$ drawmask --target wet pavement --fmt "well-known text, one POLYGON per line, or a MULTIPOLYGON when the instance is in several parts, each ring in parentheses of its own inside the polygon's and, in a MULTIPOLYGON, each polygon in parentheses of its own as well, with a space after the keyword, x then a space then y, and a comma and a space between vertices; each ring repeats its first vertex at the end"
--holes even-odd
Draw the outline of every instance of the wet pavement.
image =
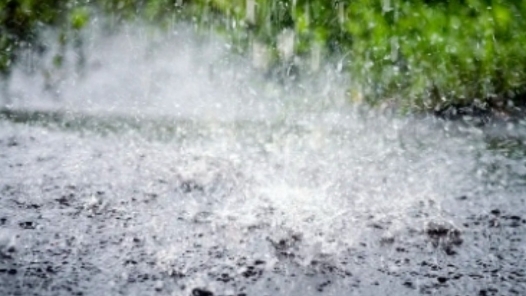
POLYGON ((428 122, 383 118, 365 119, 356 115, 328 123, 320 118, 274 125, 209 123, 170 129, 115 129, 83 123, 87 129, 19 120, 0 120, 0 295, 407 295, 526 295, 526 219, 522 161, 488 149, 480 134, 459 135, 435 130, 428 122))

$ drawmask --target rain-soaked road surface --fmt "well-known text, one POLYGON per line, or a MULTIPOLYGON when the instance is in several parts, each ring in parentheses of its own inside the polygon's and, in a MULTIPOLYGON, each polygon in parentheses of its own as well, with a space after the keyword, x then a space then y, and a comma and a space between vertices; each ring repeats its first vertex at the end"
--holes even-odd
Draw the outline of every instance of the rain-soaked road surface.
POLYGON ((285 120, 269 121, 197 121, 170 119, 154 121, 45 113, 4 112, 0 121, 0 295, 6 295, 322 295, 526 295, 526 223, 524 185, 524 159, 491 147, 479 131, 424 119, 397 119, 377 113, 348 110, 344 112, 306 114, 285 120))

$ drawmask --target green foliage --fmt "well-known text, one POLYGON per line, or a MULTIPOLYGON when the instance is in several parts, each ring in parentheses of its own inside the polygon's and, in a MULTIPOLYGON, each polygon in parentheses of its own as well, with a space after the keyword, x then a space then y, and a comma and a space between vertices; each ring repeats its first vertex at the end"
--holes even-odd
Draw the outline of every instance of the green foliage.
POLYGON ((258 1, 260 9, 254 31, 255 36, 273 45, 276 36, 284 27, 293 28, 296 34, 296 53, 307 55, 315 44, 321 44, 329 54, 338 54, 346 58, 346 68, 368 102, 376 105, 387 99, 396 99, 399 105, 409 109, 420 108, 434 108, 448 104, 467 104, 476 99, 483 100, 496 97, 502 99, 510 97, 512 92, 524 92, 526 88, 526 51, 522 50, 526 41, 526 5, 523 1, 503 0, 466 0, 462 1, 388 0, 320 1, 297 0, 293 1, 258 1))
POLYGON ((418 1, 392 1, 390 7, 372 6, 376 9, 372 13, 370 6, 361 6, 353 1, 346 10, 350 21, 346 22, 346 29, 353 37, 353 43, 350 48, 355 58, 352 66, 352 73, 360 73, 363 81, 376 93, 368 98, 375 100, 391 96, 401 97, 404 103, 408 103, 412 106, 431 107, 445 103, 466 103, 475 99, 486 99, 492 96, 504 97, 508 91, 517 90, 525 86, 526 55, 519 44, 526 44, 526 33, 523 29, 526 24, 526 11, 524 5, 514 1, 426 1, 418 1), (365 78, 370 78, 374 82, 366 82, 365 78))
POLYGON ((89 14, 88 10, 84 7, 77 7, 71 11, 70 16, 70 22, 72 29, 76 30, 80 30, 86 26, 89 21, 89 14))
MULTIPOLYGON (((40 49, 44 46, 38 38, 39 30, 47 26, 52 26, 64 30, 70 27, 74 29, 79 30, 88 23, 89 16, 86 10, 76 1, 28 0, 5 0, 0 2, 0 72, 5 76, 8 74, 11 67, 16 61, 18 52, 22 49, 40 49)), ((59 40, 60 44, 64 41, 59 40)))
POLYGON ((26 45, 36 43, 38 29, 45 25, 57 27, 64 32, 79 31, 88 24, 93 11, 103 12, 114 24, 138 19, 167 27, 181 21, 193 22, 198 29, 222 32, 231 38, 236 50, 246 51, 252 42, 257 41, 273 49, 275 59, 278 36, 286 29, 294 33, 294 50, 298 57, 308 58, 314 48, 322 48, 325 54, 339 56, 344 62, 344 68, 352 77, 354 93, 374 105, 389 99, 408 109, 422 108, 427 109, 448 104, 469 103, 476 99, 508 98, 514 94, 526 92, 526 52, 523 48, 526 42, 526 2, 510 0, 465 0, 457 1, 435 0, 267 0, 86 0, 82 1, 22 0, 4 0, 0 5, 0 71, 7 72, 15 60, 17 50, 26 45))

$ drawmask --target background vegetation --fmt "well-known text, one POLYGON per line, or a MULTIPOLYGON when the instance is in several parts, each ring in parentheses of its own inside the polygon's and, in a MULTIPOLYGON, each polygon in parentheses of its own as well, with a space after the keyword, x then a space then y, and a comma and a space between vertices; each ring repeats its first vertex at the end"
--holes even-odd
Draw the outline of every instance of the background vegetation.
MULTIPOLYGON (((46 46, 38 39, 42 28, 52 27, 61 31, 58 42, 63 45, 70 43, 82 47, 82 39, 78 33, 87 25, 93 16, 103 14, 116 26, 122 22, 139 20, 149 22, 162 27, 181 21, 192 22, 198 29, 222 32, 231 39, 237 51, 248 52, 254 43, 265 45, 269 50, 273 64, 294 63, 303 68, 307 63, 300 63, 320 55, 338 57, 342 70, 347 71, 353 79, 351 100, 364 100, 374 105, 389 100, 408 110, 443 108, 448 105, 464 105, 474 103, 517 102, 526 92, 526 1, 509 0, 350 0, 346 1, 310 0, 269 1, 257 0, 79 0, 0 0, 0 73, 7 77, 21 50, 28 49, 37 52, 46 51, 46 46), (279 50, 284 35, 293 41, 294 59, 279 50)), ((58 68, 62 62, 59 54, 54 61, 58 68)))

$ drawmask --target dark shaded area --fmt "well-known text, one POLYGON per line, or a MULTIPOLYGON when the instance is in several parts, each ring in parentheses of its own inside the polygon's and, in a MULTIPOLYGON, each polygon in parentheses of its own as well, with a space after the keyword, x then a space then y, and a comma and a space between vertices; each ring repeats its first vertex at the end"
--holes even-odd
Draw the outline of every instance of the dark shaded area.
POLYGON ((432 113, 436 116, 447 120, 464 121, 479 126, 484 126, 493 124, 512 123, 517 123, 525 119, 526 119, 526 93, 522 92, 518 92, 511 95, 506 98, 501 98, 489 99, 483 102, 478 102, 467 104, 453 104, 437 109, 432 113))

